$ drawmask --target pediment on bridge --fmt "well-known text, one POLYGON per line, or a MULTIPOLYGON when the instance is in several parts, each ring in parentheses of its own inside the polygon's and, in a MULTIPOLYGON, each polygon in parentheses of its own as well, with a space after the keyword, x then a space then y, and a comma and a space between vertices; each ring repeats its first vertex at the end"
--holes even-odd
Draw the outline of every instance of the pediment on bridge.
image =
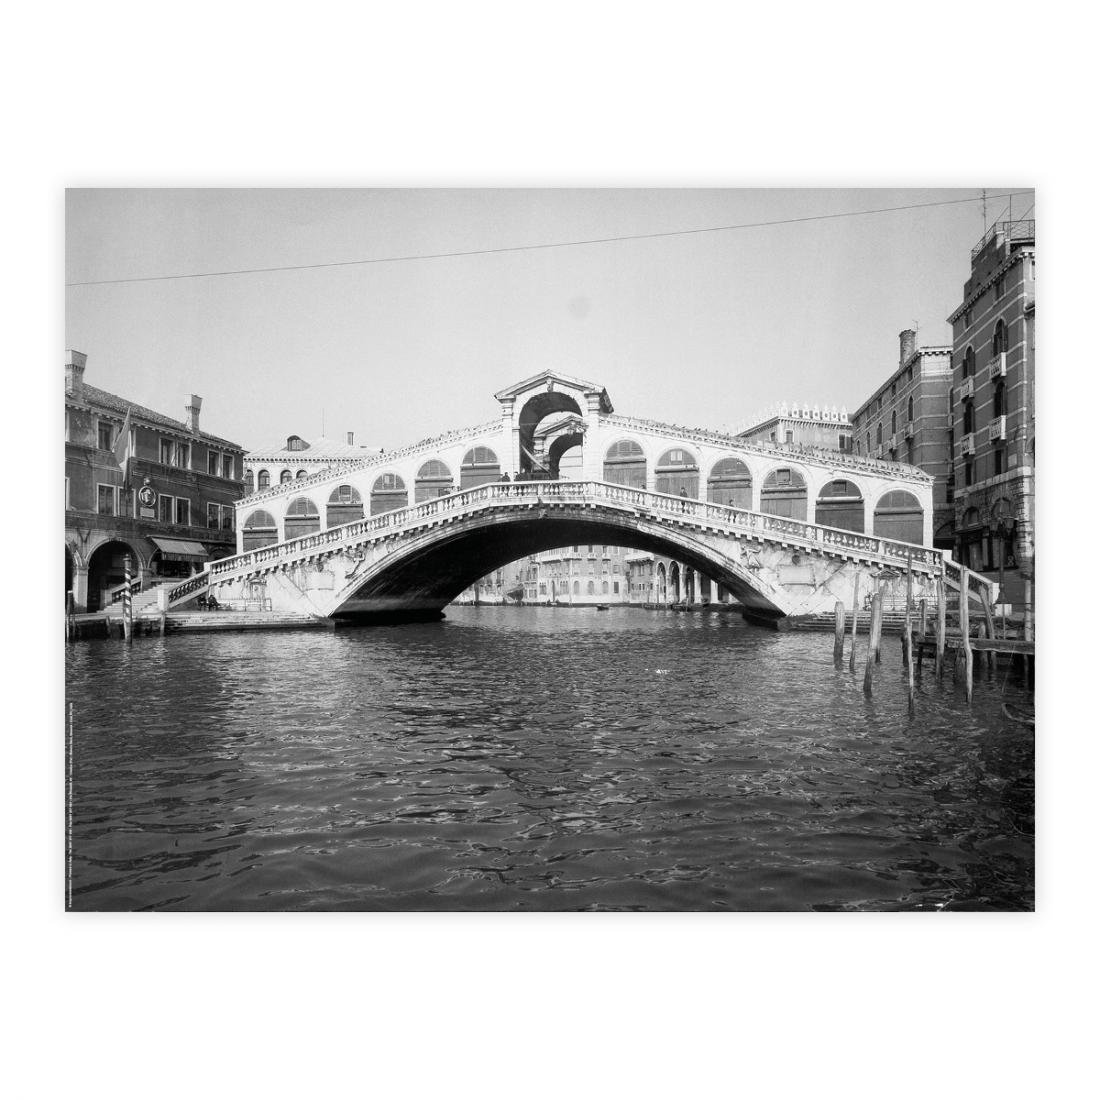
MULTIPOLYGON (((563 392, 579 398, 589 394, 598 394, 600 412, 606 414, 613 413, 613 407, 606 390, 602 385, 574 377, 555 370, 548 369, 500 391, 493 396, 499 401, 515 400, 519 405, 525 397, 542 392, 563 392)), ((585 403, 579 402, 583 409, 585 403)))

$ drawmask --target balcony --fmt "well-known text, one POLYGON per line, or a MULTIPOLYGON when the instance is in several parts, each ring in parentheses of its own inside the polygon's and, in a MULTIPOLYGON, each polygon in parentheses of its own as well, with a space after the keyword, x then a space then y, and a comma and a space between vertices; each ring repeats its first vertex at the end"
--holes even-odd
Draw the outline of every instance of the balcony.
POLYGON ((956 401, 960 401, 968 398, 972 398, 974 394, 974 382, 973 377, 966 377, 963 381, 957 388, 956 393, 956 401))
POLYGON ((1007 356, 1006 352, 994 353, 989 363, 989 376, 991 381, 1006 376, 1007 370, 1007 356))
POLYGON ((989 426, 989 438, 990 442, 1007 439, 1007 433, 1006 416, 1002 415, 993 417, 989 426))
POLYGON ((961 441, 962 455, 973 455, 976 453, 975 434, 972 432, 963 435, 961 441))

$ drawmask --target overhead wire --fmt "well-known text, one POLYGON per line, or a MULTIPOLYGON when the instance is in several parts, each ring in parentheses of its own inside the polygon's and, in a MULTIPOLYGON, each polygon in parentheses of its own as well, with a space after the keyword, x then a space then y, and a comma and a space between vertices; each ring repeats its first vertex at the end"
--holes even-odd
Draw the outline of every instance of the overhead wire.
MULTIPOLYGON (((376 257, 353 260, 214 271, 76 281, 65 283, 66 287, 74 287, 222 277, 430 260, 587 246, 620 242, 717 233, 905 211, 982 201, 982 196, 972 196, 967 198, 806 216, 737 224, 573 240, 455 251, 376 257)), ((997 199, 1032 193, 1026 190, 992 197, 997 199)))

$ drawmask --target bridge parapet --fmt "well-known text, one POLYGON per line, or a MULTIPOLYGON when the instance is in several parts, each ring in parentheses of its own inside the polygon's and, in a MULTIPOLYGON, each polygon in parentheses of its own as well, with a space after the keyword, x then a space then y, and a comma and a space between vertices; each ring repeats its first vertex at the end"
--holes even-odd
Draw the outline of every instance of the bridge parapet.
MULTIPOLYGON (((491 483, 257 549, 211 563, 206 573, 211 583, 333 552, 455 519, 475 511, 550 508, 558 504, 604 505, 680 525, 698 525, 757 539, 847 557, 856 556, 877 564, 904 565, 911 561, 916 570, 938 574, 944 555, 936 549, 729 506, 652 492, 600 481, 491 483)), ((172 593, 186 589, 188 581, 172 593)))

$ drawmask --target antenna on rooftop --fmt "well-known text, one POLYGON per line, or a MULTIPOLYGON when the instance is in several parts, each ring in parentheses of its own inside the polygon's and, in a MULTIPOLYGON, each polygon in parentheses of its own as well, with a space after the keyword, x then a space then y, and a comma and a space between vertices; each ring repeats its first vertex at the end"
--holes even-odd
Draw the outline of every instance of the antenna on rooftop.
POLYGON ((983 188, 981 193, 983 224, 983 237, 988 228, 987 213, 987 192, 985 188, 983 188))

